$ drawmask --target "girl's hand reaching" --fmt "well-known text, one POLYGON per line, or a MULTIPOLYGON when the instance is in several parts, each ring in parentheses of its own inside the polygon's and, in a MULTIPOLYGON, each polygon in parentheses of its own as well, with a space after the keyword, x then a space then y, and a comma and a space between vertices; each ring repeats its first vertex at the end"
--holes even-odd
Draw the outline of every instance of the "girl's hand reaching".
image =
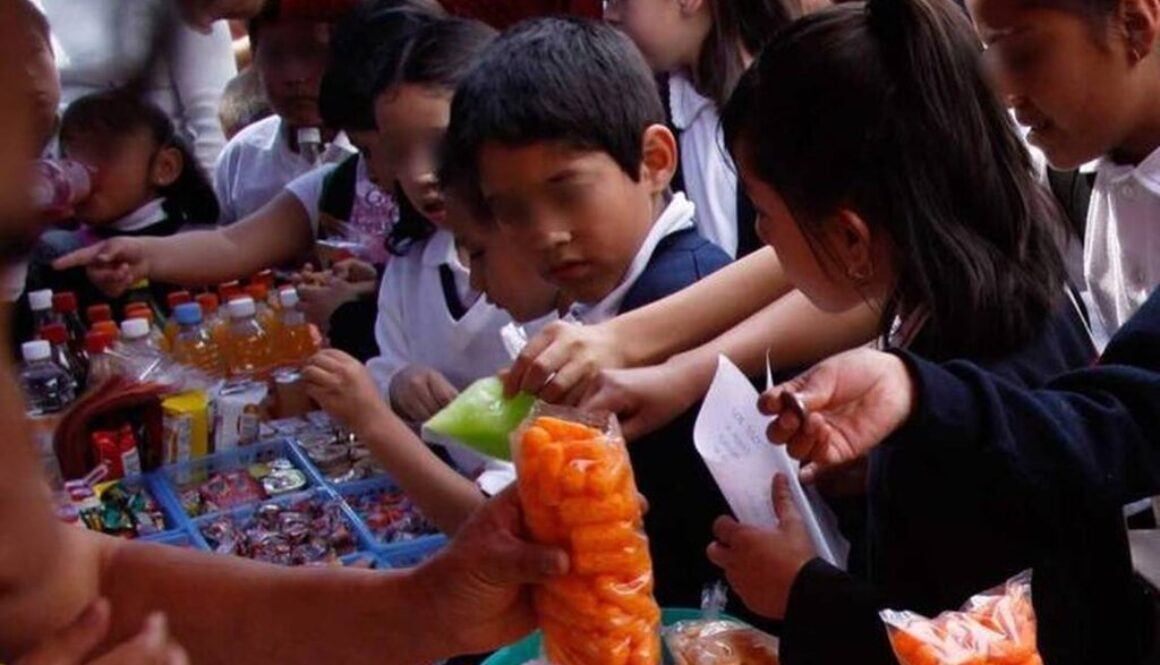
POLYGON ((147 239, 123 237, 111 239, 83 249, 78 250, 56 260, 53 264, 54 269, 63 270, 85 266, 90 280, 102 293, 111 298, 121 297, 135 282, 149 278, 152 268, 147 239))
POLYGON ((392 405, 404 419, 414 423, 422 423, 427 421, 458 396, 458 392, 440 372, 430 367, 419 365, 409 365, 393 377, 390 387, 390 396, 392 405))
POLYGON ((504 376, 505 395, 513 396, 522 392, 534 395, 547 403, 575 405, 597 378, 601 370, 627 366, 622 350, 622 346, 604 325, 583 326, 571 323, 555 322, 546 327, 528 343, 504 376))
POLYGON ((370 424, 382 419, 394 416, 385 400, 381 396, 367 368, 356 359, 340 351, 328 349, 319 352, 306 363, 303 374, 309 396, 319 404, 323 409, 347 428, 357 433, 366 432, 370 424))

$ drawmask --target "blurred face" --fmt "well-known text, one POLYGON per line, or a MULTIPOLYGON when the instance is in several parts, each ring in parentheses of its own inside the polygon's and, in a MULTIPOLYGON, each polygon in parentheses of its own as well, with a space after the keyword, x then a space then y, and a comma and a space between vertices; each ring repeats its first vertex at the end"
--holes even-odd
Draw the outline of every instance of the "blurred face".
MULTIPOLYGON (((620 284, 657 215, 657 199, 667 186, 672 170, 659 177, 656 168, 669 168, 672 164, 649 164, 649 141, 646 137, 646 159, 640 180, 635 183, 607 153, 576 149, 557 143, 537 143, 520 147, 486 143, 479 155, 481 190, 496 219, 523 251, 529 252, 531 262, 543 279, 557 286, 568 299, 583 303, 597 303, 620 284)), ((675 163, 675 148, 668 146, 671 158, 675 163)), ((670 142, 673 136, 661 127, 670 142)))
POLYGON ((872 261, 869 243, 854 237, 846 226, 850 219, 837 219, 824 223, 817 240, 811 242, 778 192, 759 178, 750 167, 751 163, 742 150, 738 156, 739 173, 747 194, 753 202, 757 213, 757 232, 762 241, 773 248, 790 282, 816 306, 827 312, 843 312, 883 293, 889 285, 890 272, 881 261, 872 261), (867 275, 867 282, 861 284, 851 277, 852 267, 860 270, 867 275))
POLYGON ((266 0, 180 0, 180 7, 182 15, 187 24, 200 32, 207 33, 211 32, 214 22, 221 19, 235 19, 242 20, 250 18, 258 14, 261 10, 266 0))
POLYGON ((255 61, 258 73, 272 110, 294 127, 314 127, 322 125, 318 104, 321 81, 327 65, 330 30, 328 24, 300 22, 276 22, 261 27, 255 61))
POLYGON ((558 289, 543 279, 535 270, 533 257, 527 255, 508 231, 498 225, 481 223, 468 206, 455 196, 446 196, 446 226, 455 236, 458 246, 468 254, 472 288, 484 294, 488 301, 508 312, 515 321, 522 323, 538 319, 556 310, 559 297, 558 289))
POLYGON ((1019 124, 1030 129, 1029 142, 1044 151, 1051 164, 1058 169, 1071 169, 1118 148, 1132 127, 1133 91, 1139 86, 1129 62, 1127 41, 1117 34, 1112 18, 1105 24, 1080 14, 1030 6, 1017 0, 969 0, 969 6, 980 35, 987 46, 983 59, 1001 97, 1014 111, 1019 124))
POLYGON ((95 171, 91 195, 76 207, 77 219, 89 225, 102 226, 112 223, 131 213, 159 195, 158 189, 174 182, 182 166, 179 150, 159 146, 147 129, 140 129, 121 137, 111 138, 102 136, 82 135, 62 137, 61 148, 65 156, 85 164, 95 171))
POLYGON ((658 73, 669 72, 695 63, 702 45, 709 34, 711 19, 707 0, 605 0, 604 18, 630 37, 640 50, 651 68, 658 73))
POLYGON ((58 109, 61 96, 59 75, 51 45, 38 30, 23 34, 22 47, 27 53, 25 63, 32 88, 29 91, 34 109, 34 139, 38 147, 38 153, 44 150, 56 131, 58 109))
POLYGON ((441 225, 446 214, 446 206, 437 177, 438 149, 448 127, 453 91, 438 87, 410 84, 402 84, 385 92, 376 102, 375 116, 385 162, 398 179, 399 185, 414 207, 436 225, 441 225))

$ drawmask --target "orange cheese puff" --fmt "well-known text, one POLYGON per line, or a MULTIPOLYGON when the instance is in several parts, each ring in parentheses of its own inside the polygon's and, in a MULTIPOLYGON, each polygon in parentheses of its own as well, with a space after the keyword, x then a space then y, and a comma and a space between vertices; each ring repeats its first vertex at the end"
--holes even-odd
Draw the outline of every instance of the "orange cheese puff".
POLYGON ((894 650, 900 661, 901 665, 940 665, 940 660, 933 647, 925 641, 907 631, 896 629, 890 629, 889 636, 894 650))
POLYGON ((635 548, 618 551, 579 551, 573 552, 572 562, 573 570, 580 575, 621 574, 630 575, 639 575, 651 571, 651 563, 647 551, 635 548))
POLYGON ((543 592, 561 604, 567 606, 566 612, 575 612, 590 616, 599 616, 601 600, 592 586, 580 578, 568 576, 547 582, 541 586, 543 592))
POLYGON ((646 539, 632 521, 617 521, 597 524, 578 526, 571 531, 572 548, 577 551, 599 551, 618 550, 630 547, 642 547, 647 548, 648 544, 646 539))
POLYGON ((628 661, 629 665, 655 665, 660 662, 661 652, 659 633, 655 631, 644 640, 635 644, 632 652, 628 661))
POLYGON ((598 430, 582 424, 551 417, 541 416, 534 421, 534 426, 545 430, 554 441, 573 441, 598 438, 602 433, 598 430))
POLYGON ((553 640, 545 640, 544 648, 550 662, 554 665, 587 665, 579 657, 573 654, 569 648, 567 648, 567 643, 553 640))
MULTIPOLYGON (((615 458, 607 458, 592 466, 588 472, 587 482, 588 492, 595 496, 601 496, 613 493, 626 491, 626 480, 631 480, 630 466, 627 460, 622 455, 615 458)), ((635 485, 630 490, 635 493, 635 485)))
POLYGON ((623 494, 618 494, 599 499, 587 497, 562 499, 559 505, 559 513, 561 524, 566 527, 571 528, 583 525, 620 521, 634 521, 639 518, 640 508, 634 495, 631 501, 627 500, 623 494))
POLYGON ((550 618, 560 623, 572 626, 574 630, 578 630, 594 634, 602 634, 615 623, 627 625, 632 617, 625 617, 617 610, 617 614, 606 613, 605 609, 599 606, 586 613, 564 602, 557 596, 544 590, 538 590, 533 596, 534 605, 538 615, 543 618, 550 618))
POLYGON ((562 529, 557 518, 550 509, 538 506, 537 504, 524 502, 528 507, 524 509, 524 521, 532 537, 536 542, 549 545, 566 546, 568 539, 566 532, 562 529))
POLYGON ((527 429, 524 433, 521 440, 521 451, 522 455, 528 458, 534 458, 538 453, 540 448, 553 442, 553 438, 548 431, 540 427, 532 426, 527 429))
POLYGON ((601 437, 567 441, 561 442, 564 447, 566 456, 569 461, 576 460, 584 460, 593 462, 618 455, 619 451, 618 447, 613 445, 607 437, 601 437))
POLYGON ((596 594, 600 600, 618 607, 627 613, 640 619, 650 624, 658 624, 660 620, 660 610, 652 596, 652 586, 651 576, 643 576, 630 583, 620 583, 608 576, 600 576, 595 581, 596 594))
POLYGON ((560 489, 563 495, 574 496, 585 494, 588 480, 586 471, 588 467, 595 463, 587 460, 574 459, 565 463, 559 478, 560 489))

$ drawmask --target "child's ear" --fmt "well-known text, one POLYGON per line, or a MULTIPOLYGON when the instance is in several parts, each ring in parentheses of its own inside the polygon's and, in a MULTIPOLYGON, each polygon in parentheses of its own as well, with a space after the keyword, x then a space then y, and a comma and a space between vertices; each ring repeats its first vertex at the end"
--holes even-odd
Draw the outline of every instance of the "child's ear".
POLYGON ((678 150, 675 136, 665 125, 651 125, 644 132, 642 146, 641 180, 648 183, 653 193, 660 193, 667 189, 675 174, 678 163, 678 150))
POLYGON ((691 15, 695 14, 703 8, 706 4, 705 0, 681 0, 679 2, 682 13, 686 15, 691 15))
POLYGON ((1160 0, 1123 0, 1121 7, 1121 16, 1130 62, 1134 65, 1157 49, 1160 36, 1160 0))
POLYGON ((170 186, 179 178, 185 166, 183 152, 175 147, 167 146, 160 149, 153 159, 150 172, 150 182, 153 186, 158 188, 170 186))
POLYGON ((873 246, 873 235, 867 223, 858 213, 848 209, 841 209, 825 220, 823 227, 823 235, 827 250, 846 277, 859 286, 867 286, 875 276, 875 254, 873 246))

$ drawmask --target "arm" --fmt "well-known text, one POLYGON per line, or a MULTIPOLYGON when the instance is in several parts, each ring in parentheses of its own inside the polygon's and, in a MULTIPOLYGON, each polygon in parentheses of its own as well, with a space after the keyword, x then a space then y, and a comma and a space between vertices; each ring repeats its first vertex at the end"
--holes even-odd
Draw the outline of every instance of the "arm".
POLYGON ((171 53, 170 76, 180 105, 184 127, 178 129, 191 129, 194 135, 193 149, 201 165, 207 172, 211 170, 226 141, 218 114, 222 94, 226 86, 237 72, 229 30, 224 21, 213 26, 212 33, 203 35, 184 25, 176 27, 172 36, 173 46, 171 53))
POLYGON ((117 238, 73 253, 55 262, 57 271, 80 266, 88 266, 90 279, 108 294, 117 295, 141 278, 183 285, 196 286, 220 283, 249 276, 271 266, 296 258, 312 247, 315 235, 306 211, 294 194, 284 190, 257 212, 234 225, 209 231, 199 231, 162 238, 117 238))

